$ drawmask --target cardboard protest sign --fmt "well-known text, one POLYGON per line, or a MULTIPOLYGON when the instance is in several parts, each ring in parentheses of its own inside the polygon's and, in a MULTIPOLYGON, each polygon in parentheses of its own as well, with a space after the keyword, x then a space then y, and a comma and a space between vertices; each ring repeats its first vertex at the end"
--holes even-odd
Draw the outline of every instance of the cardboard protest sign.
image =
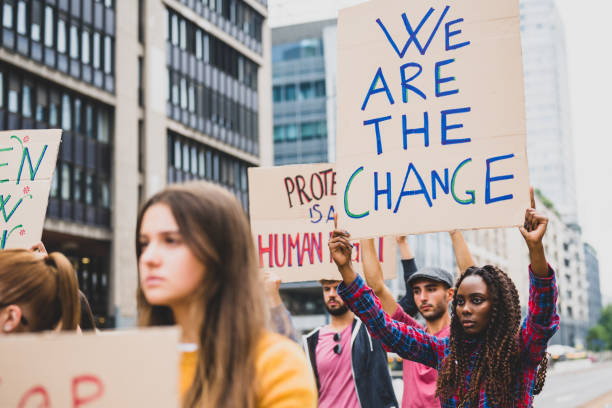
POLYGON ((64 334, 10 335, 0 340, 0 406, 7 408, 50 407, 178 407, 180 399, 178 391, 179 356, 178 341, 180 332, 175 328, 107 332, 99 334, 64 334))
POLYGON ((528 169, 526 157, 524 95, 518 0, 464 0, 460 1, 426 0, 374 0, 340 11, 338 22, 338 131, 337 139, 338 211, 341 226, 351 231, 355 237, 519 225, 523 222, 525 208, 529 206, 528 169))
POLYGON ((0 132, 0 249, 19 248, 29 248, 41 239, 51 183, 57 157, 62 130, 20 130, 0 132))
MULTIPOLYGON (((334 165, 326 163, 282 166, 268 168, 248 168, 249 186, 250 216, 260 267, 272 270, 280 276, 284 282, 317 280, 322 279, 342 279, 330 255, 328 245, 330 234, 334 227, 333 219, 337 189, 334 165)), ((385 279, 390 279, 396 276, 397 263, 395 237, 378 238, 375 243, 385 279)), ((354 240, 353 263, 357 271, 361 271, 359 242, 354 240)))

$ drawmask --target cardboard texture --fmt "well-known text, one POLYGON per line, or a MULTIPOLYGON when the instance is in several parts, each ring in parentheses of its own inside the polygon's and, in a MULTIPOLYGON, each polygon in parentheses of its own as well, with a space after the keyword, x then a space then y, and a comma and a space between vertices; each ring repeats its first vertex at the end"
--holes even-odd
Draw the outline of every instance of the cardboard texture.
POLYGON ((85 406, 93 408, 102 407, 179 407, 178 383, 179 363, 179 332, 176 328, 106 332, 82 335, 53 333, 34 335, 30 334, 6 336, 0 340, 0 407, 68 407, 85 406))
POLYGON ((48 201, 49 193, 57 158, 62 130, 20 130, 0 132, 0 249, 19 248, 29 248, 41 239, 48 201))
MULTIPOLYGON (((260 266, 273 271, 279 275, 284 282, 305 281, 324 279, 342 279, 336 266, 331 259, 328 246, 329 236, 334 227, 333 218, 337 189, 334 165, 327 163, 283 166, 267 168, 248 168, 249 187, 250 219, 260 266)), ((397 264, 396 255, 396 242, 394 237, 386 237, 375 240, 377 251, 382 244, 382 266, 385 279, 393 279, 396 275, 397 264)), ((354 265, 357 272, 361 272, 359 246, 358 241, 353 241, 355 246, 353 252, 354 265)))
POLYGON ((529 194, 521 44, 518 0, 409 1, 393 0, 375 0, 340 11, 338 22, 338 68, 337 205, 340 226, 358 237, 522 225, 525 210, 529 205, 529 194))

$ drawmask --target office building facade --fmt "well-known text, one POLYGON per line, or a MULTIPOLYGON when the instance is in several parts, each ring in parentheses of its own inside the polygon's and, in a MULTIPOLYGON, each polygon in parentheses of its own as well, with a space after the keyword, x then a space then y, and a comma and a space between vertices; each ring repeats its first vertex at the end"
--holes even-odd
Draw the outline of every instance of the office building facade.
POLYGON ((76 268, 82 290, 86 293, 101 324, 127 326, 135 323, 137 276, 135 253, 135 229, 138 206, 146 198, 170 183, 199 179, 210 180, 232 191, 248 210, 247 167, 272 163, 270 67, 268 63, 270 47, 266 0, 2 0, 0 9, 2 25, 0 45, 0 129, 63 128, 63 133, 57 165, 51 188, 43 240, 49 251, 58 250, 67 254, 76 268))

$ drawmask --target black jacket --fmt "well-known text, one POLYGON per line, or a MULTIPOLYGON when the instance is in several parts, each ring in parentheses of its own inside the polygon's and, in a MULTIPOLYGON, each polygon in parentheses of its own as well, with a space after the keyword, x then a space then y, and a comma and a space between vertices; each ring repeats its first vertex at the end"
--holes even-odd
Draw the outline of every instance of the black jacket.
MULTIPOLYGON (((352 325, 351 346, 351 358, 353 378, 361 408, 390 408, 399 406, 395 396, 389 371, 386 353, 378 339, 371 337, 366 328, 359 319, 355 319, 352 325)), ((305 350, 314 372, 318 388, 320 389, 319 377, 316 362, 316 349, 319 338, 319 327, 303 337, 305 350)))

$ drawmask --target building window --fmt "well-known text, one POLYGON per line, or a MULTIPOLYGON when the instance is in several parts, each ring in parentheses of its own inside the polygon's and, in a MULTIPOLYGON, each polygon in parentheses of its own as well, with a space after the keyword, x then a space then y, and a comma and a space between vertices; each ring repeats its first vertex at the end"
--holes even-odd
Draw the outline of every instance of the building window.
POLYGON ((23 117, 30 118, 32 115, 32 105, 31 90, 31 86, 25 84, 23 85, 22 98, 22 113, 23 117))
POLYGON ((70 30, 70 57, 73 59, 79 59, 79 33, 78 29, 75 25, 71 25, 70 30))
POLYGON ((61 53, 66 53, 67 48, 66 47, 66 24, 64 20, 60 19, 59 18, 57 25, 57 51, 61 53))
POLYGON ((2 18, 4 28, 12 29, 13 27, 13 6, 12 2, 9 0, 4 2, 3 9, 3 20, 2 18))
POLYGON ((45 10, 45 46, 49 47, 53 47, 54 43, 54 32, 53 28, 54 24, 54 11, 52 7, 46 5, 45 10))
POLYGON ((83 30, 81 34, 81 46, 82 44, 81 51, 81 59, 82 63, 87 65, 90 64, 90 35, 89 31, 83 30))
POLYGON ((32 1, 32 9, 31 20, 32 18, 30 29, 31 29, 30 36, 32 40, 36 42, 40 42, 41 38, 42 16, 41 2, 37 0, 32 1))
POLYGON ((27 9, 26 2, 24 1, 19 1, 18 3, 17 14, 17 30, 18 34, 25 35, 27 34, 27 22, 26 24, 27 9))
POLYGON ((105 36, 104 41, 104 71, 106 74, 110 74, 113 72, 112 68, 113 62, 112 58, 113 54, 112 41, 110 37, 109 36, 105 36))

